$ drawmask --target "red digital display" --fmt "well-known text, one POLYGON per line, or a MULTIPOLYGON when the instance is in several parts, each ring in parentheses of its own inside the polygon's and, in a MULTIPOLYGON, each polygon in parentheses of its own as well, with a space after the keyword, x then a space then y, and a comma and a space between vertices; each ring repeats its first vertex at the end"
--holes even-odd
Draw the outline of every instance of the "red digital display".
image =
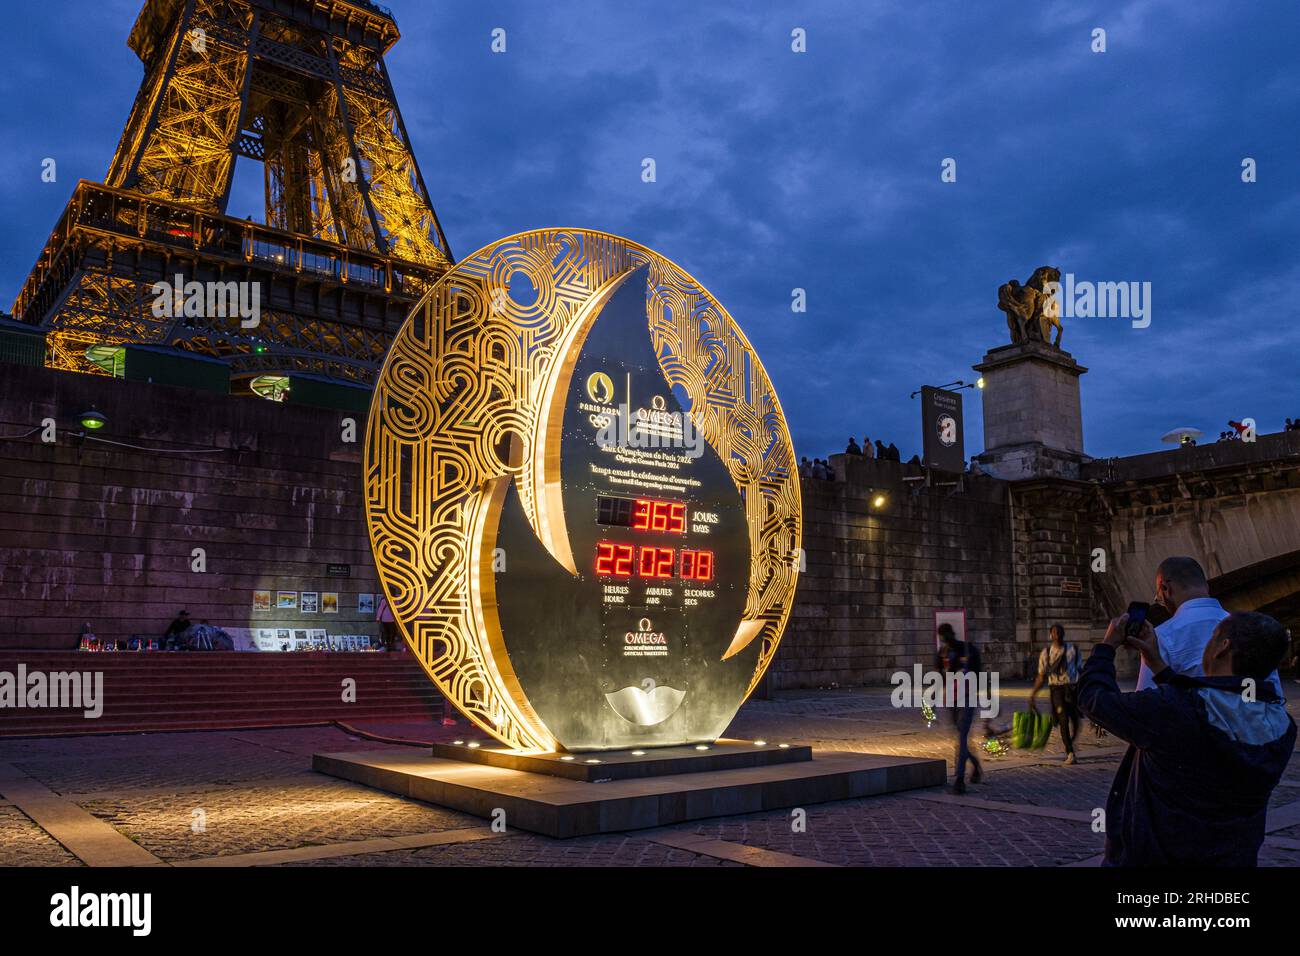
POLYGON ((659 547, 641 547, 639 552, 638 573, 640 577, 649 578, 670 578, 674 576, 675 553, 673 548, 659 547))
MULTIPOLYGON (((636 548, 632 545, 609 542, 598 542, 594 572, 599 576, 632 577, 635 569, 637 577, 657 579, 673 578, 676 572, 677 554, 674 548, 649 546, 636 548)), ((708 552, 683 552, 698 555, 707 555, 709 559, 709 575, 711 576, 712 555, 708 552)), ((700 562, 693 560, 692 567, 698 570, 700 562)))
POLYGON ((681 534, 685 534, 685 505, 680 502, 672 502, 647 499, 636 499, 633 504, 630 528, 637 530, 681 534))
POLYGON ((687 580, 707 581, 713 578, 713 551, 684 549, 681 554, 680 578, 687 580))
POLYGON ((631 577, 633 562, 633 546, 608 542, 598 542, 595 569, 597 575, 627 577, 631 577))
MULTIPOLYGON (((670 579, 679 576, 686 580, 704 581, 713 580, 713 551, 682 549, 679 564, 677 551, 674 547, 648 546, 601 541, 597 545, 595 572, 600 576, 652 579, 670 579)), ((685 503, 642 498, 633 499, 599 495, 597 503, 597 520, 599 524, 621 526, 629 529, 654 533, 686 534, 686 507, 685 503)))

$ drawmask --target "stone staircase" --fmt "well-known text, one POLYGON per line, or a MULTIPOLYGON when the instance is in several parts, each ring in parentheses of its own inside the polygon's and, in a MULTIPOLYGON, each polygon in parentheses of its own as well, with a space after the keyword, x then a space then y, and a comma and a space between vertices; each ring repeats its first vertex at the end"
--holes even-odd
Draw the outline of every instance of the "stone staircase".
POLYGON ((333 722, 439 720, 445 702, 408 653, 235 653, 0 651, 0 737, 8 737, 319 725, 333 722), (85 707, 15 707, 7 696, 20 673, 20 665, 25 665, 29 695, 32 675, 65 673, 102 674, 102 715, 93 719, 84 716, 85 707), (355 702, 344 702, 345 680, 355 681, 355 702))

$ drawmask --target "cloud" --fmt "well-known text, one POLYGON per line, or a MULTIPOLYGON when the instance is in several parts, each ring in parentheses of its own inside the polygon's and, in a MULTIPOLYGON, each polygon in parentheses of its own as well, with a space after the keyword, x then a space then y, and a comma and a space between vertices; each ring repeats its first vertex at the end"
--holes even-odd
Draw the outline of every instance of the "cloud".
MULTIPOLYGON (((975 377, 969 367, 1007 336, 995 289, 1047 262, 1087 279, 1152 281, 1155 311, 1151 330, 1095 320, 1067 324, 1065 344, 1085 366, 1085 444, 1096 455, 1149 451, 1173 424, 1214 424, 1250 408, 1266 430, 1300 411, 1300 395, 1285 364, 1295 353, 1296 249, 1299 245, 1300 65, 1291 48, 1300 13, 1286 0, 1217 7, 1166 0, 980 4, 812 2, 794 7, 736 2, 629 4, 390 0, 403 34, 387 61, 417 156, 453 250, 462 256, 504 234, 545 225, 589 225, 645 241, 695 273, 742 323, 779 388, 801 455, 839 451, 849 433, 893 440, 909 455, 919 447, 918 408, 906 396, 919 386, 975 377), (1259 160, 1259 183, 1240 182, 1242 156, 1259 160), (507 29, 508 53, 492 54, 490 30, 507 29), (944 157, 957 159, 957 183, 939 182, 944 157), (808 313, 789 311, 794 287, 807 290, 808 313), (807 30, 808 53, 790 51, 792 28, 807 30), (1089 50, 1094 26, 1107 29, 1107 53, 1089 50), (658 182, 641 182, 643 158, 656 159, 658 182)), ((2 47, 9 65, 0 193, 14 225, 0 241, 0 277, 11 294, 18 289, 78 175, 102 178, 141 76, 138 62, 124 45, 137 4, 78 2, 65 18, 21 11, 2 47), (46 190, 31 171, 47 149, 60 157, 60 184, 46 190)), ((978 397, 968 392, 968 453, 980 450, 978 397)))

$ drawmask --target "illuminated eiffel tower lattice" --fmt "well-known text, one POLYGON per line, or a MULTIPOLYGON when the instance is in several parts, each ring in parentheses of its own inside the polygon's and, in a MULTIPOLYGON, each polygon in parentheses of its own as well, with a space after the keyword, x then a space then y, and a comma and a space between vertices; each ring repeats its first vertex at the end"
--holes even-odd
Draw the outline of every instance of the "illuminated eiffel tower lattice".
POLYGON ((144 64, 144 78, 104 184, 81 180, 14 304, 14 318, 46 331, 48 366, 97 374, 112 370, 105 357, 128 343, 188 350, 225 361, 236 384, 291 371, 360 384, 370 384, 394 333, 415 301, 451 264, 451 255, 411 148, 383 58, 400 36, 390 11, 362 0, 146 0, 128 43, 144 64), (175 308, 159 306, 158 282, 176 285, 177 276, 223 296, 255 287, 260 313, 255 322, 232 308, 184 308, 184 288, 175 288, 175 308), (265 199, 265 223, 226 215, 237 163, 260 163, 265 199))

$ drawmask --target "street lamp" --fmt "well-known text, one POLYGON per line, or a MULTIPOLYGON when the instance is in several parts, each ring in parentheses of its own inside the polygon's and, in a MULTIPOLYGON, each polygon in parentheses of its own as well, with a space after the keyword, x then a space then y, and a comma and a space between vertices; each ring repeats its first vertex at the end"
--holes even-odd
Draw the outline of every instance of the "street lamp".
POLYGON ((92 407, 91 409, 82 413, 79 417, 79 422, 82 428, 88 431, 97 431, 105 427, 107 423, 107 418, 92 407))
MULTIPOLYGON (((981 376, 973 383, 965 383, 964 380, 957 380, 944 385, 934 387, 940 389, 949 389, 959 391, 965 389, 970 389, 974 388, 981 389, 985 388, 985 379, 981 376)), ((922 391, 919 389, 910 393, 910 398, 914 398, 922 391)))

